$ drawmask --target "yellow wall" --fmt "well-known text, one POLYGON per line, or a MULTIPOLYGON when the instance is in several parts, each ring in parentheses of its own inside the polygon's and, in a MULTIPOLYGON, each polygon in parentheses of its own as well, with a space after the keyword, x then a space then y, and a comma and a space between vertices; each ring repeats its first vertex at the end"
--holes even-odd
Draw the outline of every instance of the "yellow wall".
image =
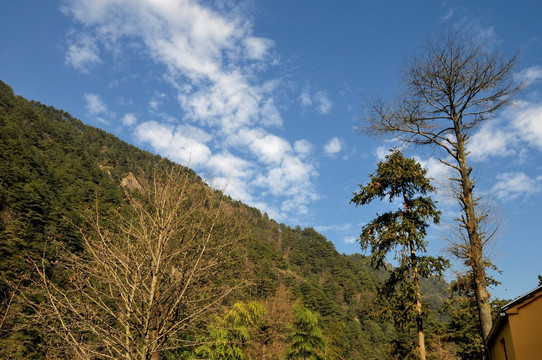
POLYGON ((538 360, 542 359, 542 293, 539 292, 534 299, 530 299, 524 303, 507 311, 508 317, 515 353, 515 358, 523 360, 538 360))
POLYGON ((510 330, 510 326, 507 321, 501 329, 499 333, 495 336, 495 340, 490 350, 492 360, 516 360, 514 353, 514 349, 513 342, 510 330), (504 350, 503 341, 506 347, 506 356, 504 350))
POLYGON ((506 311, 507 318, 505 323, 499 331, 493 338, 493 342, 490 346, 491 360, 538 360, 542 359, 542 292, 538 292, 533 298, 527 299, 523 302, 511 308, 506 311), (506 345, 506 355, 505 355, 503 343, 506 345))

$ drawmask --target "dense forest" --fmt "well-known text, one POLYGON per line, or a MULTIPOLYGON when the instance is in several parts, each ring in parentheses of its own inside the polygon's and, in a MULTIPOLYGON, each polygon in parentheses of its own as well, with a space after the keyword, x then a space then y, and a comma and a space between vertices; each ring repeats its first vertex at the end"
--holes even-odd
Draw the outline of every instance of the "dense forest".
MULTIPOLYGON (((332 243, 314 229, 286 226, 210 187, 191 170, 134 147, 101 130, 82 123, 68 113, 15 95, 8 85, 0 81, 0 319, 0 357, 7 359, 83 358, 176 359, 390 359, 397 344, 404 340, 385 311, 388 305, 377 291, 392 269, 389 264, 374 271, 367 256, 338 254, 332 243)), ((478 359, 484 357, 472 290, 459 281, 449 285, 435 275, 420 279, 428 359, 478 359)), ((415 335, 415 327, 406 331, 415 335)))

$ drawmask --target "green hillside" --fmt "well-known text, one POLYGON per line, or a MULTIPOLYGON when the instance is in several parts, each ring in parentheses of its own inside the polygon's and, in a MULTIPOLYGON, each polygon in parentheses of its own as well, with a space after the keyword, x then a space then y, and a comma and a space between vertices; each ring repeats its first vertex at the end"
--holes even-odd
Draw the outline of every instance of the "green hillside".
MULTIPOLYGON (((320 355, 327 359, 387 359, 394 334, 393 326, 379 317, 382 306, 376 302, 376 289, 385 272, 371 270, 364 255, 339 255, 331 242, 312 228, 303 229, 280 224, 259 211, 208 188, 194 172, 128 144, 101 130, 84 124, 66 112, 16 96, 8 85, 0 81, 0 259, 0 314, 0 357, 18 359, 69 358, 71 353, 56 340, 48 337, 49 330, 36 316, 42 303, 47 301, 39 281, 70 291, 74 280, 66 259, 89 259, 87 233, 90 238, 96 228, 88 220, 90 213, 99 214, 101 226, 116 229, 126 207, 132 204, 122 180, 135 177, 137 183, 152 183, 152 174, 158 167, 171 169, 190 181, 205 198, 201 209, 195 209, 194 221, 202 219, 224 199, 220 209, 224 219, 222 233, 236 233, 235 240, 228 249, 228 262, 221 264, 213 277, 193 283, 195 295, 228 285, 227 294, 168 338, 169 347, 159 353, 159 358, 181 359, 218 350, 210 345, 205 350, 198 345, 212 343, 219 336, 231 336, 248 359, 281 359, 291 343, 292 325, 295 319, 294 304, 300 304, 318 315, 325 348, 320 355), (236 317, 234 304, 247 304, 252 301, 259 303, 265 310, 235 335, 215 331, 236 317), (41 280, 39 269, 43 269, 47 280, 41 280)), ((422 284, 427 299, 434 311, 426 315, 431 319, 441 318, 438 312, 446 297, 446 284, 432 279, 422 284)), ((89 335, 78 340, 89 344, 100 340, 89 335)), ((439 334, 429 325, 429 342, 439 334)), ((233 322, 235 330, 242 325, 233 322)))

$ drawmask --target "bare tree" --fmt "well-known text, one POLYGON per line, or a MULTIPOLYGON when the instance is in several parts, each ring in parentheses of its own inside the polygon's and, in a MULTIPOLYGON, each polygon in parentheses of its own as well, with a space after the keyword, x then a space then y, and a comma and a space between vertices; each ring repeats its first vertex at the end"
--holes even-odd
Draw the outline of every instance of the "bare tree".
POLYGON ((87 218, 90 231, 82 230, 85 248, 84 256, 74 256, 64 262, 67 275, 66 284, 61 287, 51 280, 45 263, 35 266, 40 276, 42 289, 40 301, 27 297, 35 309, 41 325, 60 341, 56 345, 61 356, 69 358, 158 359, 164 350, 178 347, 179 343, 173 342, 192 324, 234 289, 229 285, 221 284, 223 269, 229 258, 241 228, 228 213, 220 192, 214 191, 200 181, 194 181, 190 173, 176 167, 169 167, 158 164, 150 181, 141 181, 141 190, 125 190, 126 204, 113 218, 102 218, 97 210, 87 218))
POLYGON ((472 168, 468 162, 468 142, 473 130, 482 122, 491 118, 495 112, 509 103, 511 96, 519 90, 519 86, 514 85, 512 75, 516 57, 506 58, 475 43, 459 33, 449 33, 437 42, 427 42, 422 55, 413 59, 406 67, 405 72, 404 93, 388 105, 380 100, 371 103, 365 131, 375 136, 393 135, 406 142, 422 145, 429 145, 441 150, 440 161, 451 169, 456 176, 451 179, 460 190, 456 198, 461 208, 461 214, 457 220, 467 239, 467 248, 462 253, 467 256, 466 264, 472 269, 480 324, 484 338, 488 335, 492 325, 489 298, 486 279, 486 269, 487 263, 484 257, 484 234, 480 228, 480 221, 486 216, 477 210, 480 199, 474 195, 474 181, 471 175, 472 168))

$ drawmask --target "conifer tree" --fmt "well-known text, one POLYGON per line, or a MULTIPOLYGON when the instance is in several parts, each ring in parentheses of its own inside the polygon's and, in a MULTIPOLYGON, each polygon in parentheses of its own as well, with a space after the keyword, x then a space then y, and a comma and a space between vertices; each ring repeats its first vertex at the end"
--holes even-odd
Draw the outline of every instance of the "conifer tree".
POLYGON ((318 360, 322 359, 320 355, 324 348, 324 341, 322 333, 318 325, 318 315, 310 310, 297 304, 294 308, 296 319, 292 326, 291 341, 290 347, 286 355, 286 359, 291 360, 301 359, 306 360, 318 360))
POLYGON ((398 264, 391 272, 389 277, 379 289, 379 295, 389 303, 388 312, 394 320, 398 334, 395 349, 396 355, 402 358, 418 358, 425 359, 425 346, 422 316, 422 302, 419 281, 420 276, 426 277, 435 273, 440 274, 447 262, 441 257, 436 258, 425 255, 427 243, 425 237, 429 222, 439 223, 440 213, 432 199, 425 194, 434 190, 422 166, 413 159, 405 158, 400 151, 395 150, 386 157, 386 161, 379 162, 377 171, 371 175, 369 183, 365 186, 361 185, 351 201, 357 205, 365 205, 376 199, 383 200, 387 198, 389 202, 402 201, 402 206, 396 210, 379 215, 363 227, 360 237, 361 246, 365 250, 370 249, 371 254, 370 261, 374 268, 386 267, 386 256, 393 251, 398 264), (415 328, 418 336, 417 350, 408 339, 412 328, 415 328))

